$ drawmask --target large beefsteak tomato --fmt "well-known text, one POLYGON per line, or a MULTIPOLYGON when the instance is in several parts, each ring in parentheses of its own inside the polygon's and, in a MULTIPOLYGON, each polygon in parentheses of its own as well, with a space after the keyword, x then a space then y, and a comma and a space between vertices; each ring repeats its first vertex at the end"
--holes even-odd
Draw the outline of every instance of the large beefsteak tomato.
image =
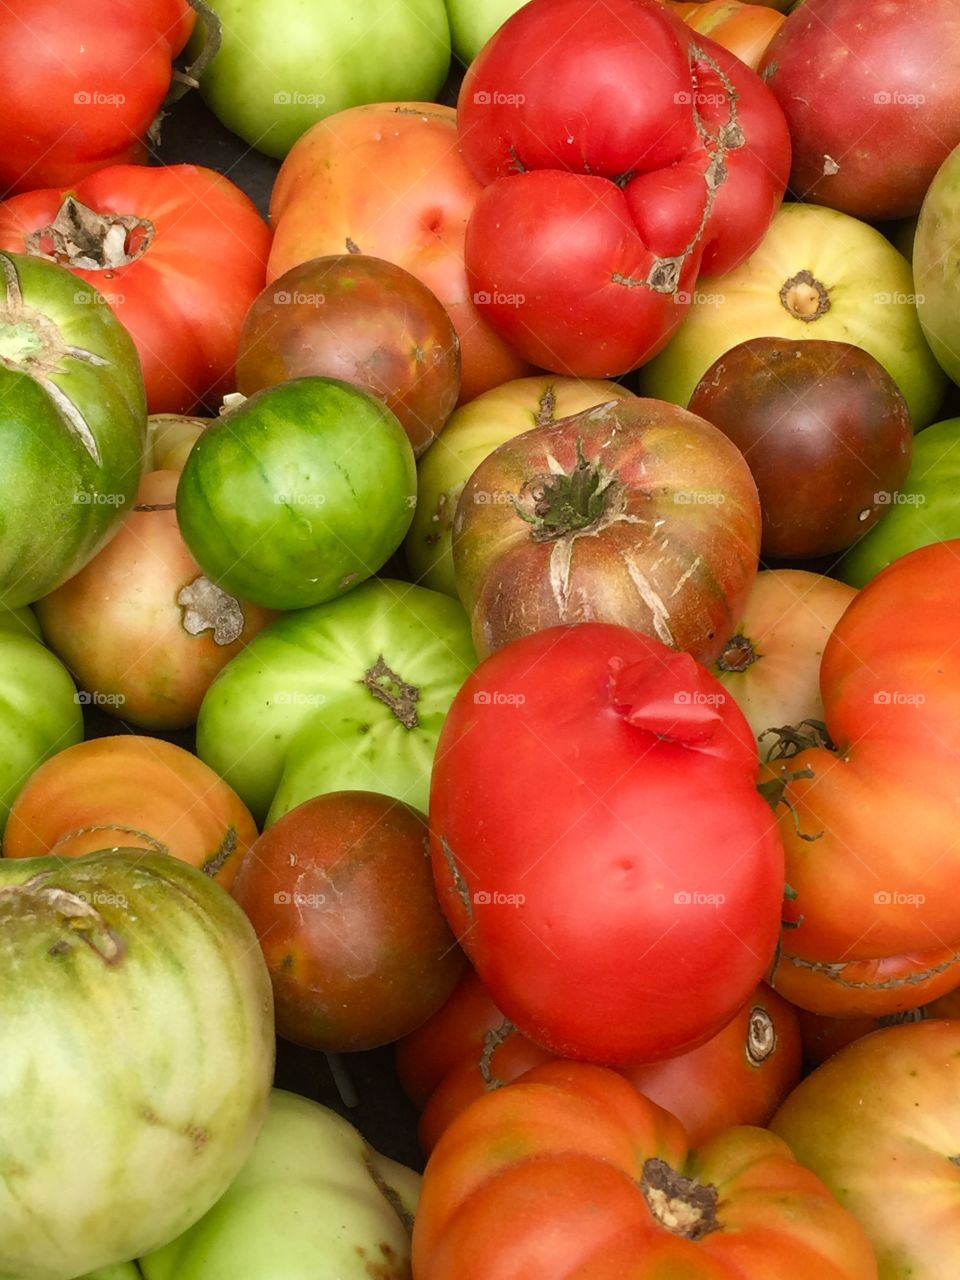
POLYGON ((499 1007, 528 1037, 563 1056, 623 1065, 675 1055, 706 1041, 734 1016, 754 990, 775 947, 783 885, 782 851, 772 815, 755 788, 758 760, 752 731, 733 700, 693 658, 625 626, 586 623, 548 629, 509 643, 479 666, 455 697, 440 736, 431 784, 430 827, 435 881, 447 918, 499 1007))

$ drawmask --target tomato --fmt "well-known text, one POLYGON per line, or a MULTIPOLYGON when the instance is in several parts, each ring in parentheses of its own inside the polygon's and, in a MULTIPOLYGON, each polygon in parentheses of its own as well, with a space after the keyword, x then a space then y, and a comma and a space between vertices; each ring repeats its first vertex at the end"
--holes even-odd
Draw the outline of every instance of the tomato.
POLYGON ((282 157, 309 127, 326 116, 362 104, 437 97, 446 79, 450 60, 449 29, 442 0, 345 0, 339 4, 305 9, 300 0, 273 0, 268 10, 259 0, 214 0, 214 7, 222 25, 222 42, 200 81, 200 92, 217 117, 244 141, 273 157, 282 157))
POLYGON ((412 519, 416 496, 416 470, 412 446, 394 414, 372 395, 337 379, 305 376, 264 388, 224 415, 200 435, 180 474, 176 500, 177 521, 185 543, 204 573, 223 590, 268 609, 287 610, 312 606, 341 595, 376 572, 400 545, 412 519))
POLYGON ((273 981, 278 1034, 295 1043, 328 1051, 354 1051, 391 1043, 425 1021, 444 1003, 463 968, 463 960, 436 901, 427 857, 427 820, 414 808, 378 793, 355 791, 321 795, 289 811, 256 842, 231 890, 255 926, 273 981))
MULTIPOLYGON (((129 1280, 211 1280, 216 1275, 261 1280, 271 1277, 306 1277, 317 1273, 318 1264, 338 1280, 396 1280, 409 1275, 410 1225, 415 1211, 420 1179, 414 1172, 377 1153, 344 1118, 306 1098, 274 1088, 262 1130, 246 1164, 218 1204, 185 1233, 139 1261, 129 1274, 129 1280)), ((128 1280, 126 1274, 88 1277, 84 1280, 128 1280)))
MULTIPOLYGON (((699 1145, 734 1124, 764 1124, 800 1077, 801 1055, 796 1011, 762 983, 741 1011, 709 1041, 687 1053, 665 1061, 626 1069, 623 1074, 641 1093, 679 1118, 692 1145, 699 1145)), ((422 1147, 429 1153, 452 1120, 475 1098, 511 1082, 552 1056, 528 1040, 501 1014, 473 971, 469 969, 445 1005, 426 1023, 397 1044, 396 1066, 403 1088, 423 1112, 418 1130, 422 1147)))
POLYGON ((113 844, 168 854, 192 864, 226 887, 258 835, 252 816, 232 789, 190 752, 160 739, 124 735, 92 739, 60 751, 34 772, 13 805, 3 840, 4 858, 34 858, 50 853, 62 858, 83 856, 113 844))
POLYGON ((739 622, 712 671, 746 716, 762 750, 771 745, 767 730, 824 717, 819 687, 819 670, 823 648, 835 625, 855 595, 854 589, 827 577, 801 570, 764 570, 757 575, 739 622))
POLYGON ((97 288, 134 339, 142 363, 149 412, 188 412, 204 399, 213 405, 234 388, 234 363, 243 317, 264 284, 270 233, 249 198, 221 174, 192 165, 153 167, 123 165, 103 169, 66 189, 37 190, 0 204, 0 247, 60 263, 97 288))
POLYGON ((755 577, 760 538, 760 506, 750 469, 737 448, 709 422, 668 404, 633 398, 607 403, 505 442, 476 467, 458 499, 453 530, 453 557, 458 593, 471 617, 476 651, 483 657, 517 637, 555 625, 593 621, 622 624, 653 636, 706 662, 716 660, 728 639, 755 577))
POLYGON ((813 559, 843 551, 880 520, 908 473, 914 432, 907 404, 893 379, 871 354, 851 344, 813 340, 798 344, 788 339, 763 337, 739 344, 719 358, 701 378, 690 399, 690 410, 717 426, 742 450, 758 487, 763 519, 761 555, 777 559, 813 559))
POLYGON ((41 643, 36 623, 29 611, 0 612, 0 834, 4 829, 11 806, 34 771, 50 756, 79 742, 83 736, 82 708, 72 679, 58 659, 41 643))
POLYGON ((165 470, 181 471, 188 455, 198 437, 209 424, 209 419, 189 415, 162 414, 148 416, 147 440, 148 471, 165 470))
POLYGON ((912 255, 917 294, 917 308, 924 333, 940 365, 955 383, 960 383, 960 357, 957 350, 957 317, 958 295, 956 280, 960 259, 957 246, 960 223, 958 196, 960 189, 960 144, 943 162, 927 189, 917 222, 912 255))
POLYGON ((486 308, 476 305, 467 282, 463 258, 466 225, 481 188, 459 153, 454 109, 434 104, 402 102, 343 110, 317 125, 299 140, 283 163, 271 193, 270 216, 275 235, 268 264, 268 281, 308 259, 345 252, 368 254, 395 263, 420 279, 446 307, 461 343, 461 402, 528 372, 530 367, 496 335, 485 319, 486 308))
POLYGON ((913 1010, 953 990, 960 982, 960 947, 939 945, 905 954, 844 962, 816 961, 789 954, 790 938, 788 933, 784 946, 780 948, 767 979, 778 992, 800 1009, 835 1018, 886 1017, 913 1010))
POLYGON ((767 47, 785 20, 784 15, 756 3, 744 3, 739 0, 708 0, 708 3, 674 3, 670 5, 674 12, 696 31, 707 36, 735 54, 753 70, 757 69, 767 47))
POLYGON ((620 1280, 738 1280, 746 1276, 767 1280, 877 1280, 876 1262, 863 1230, 818 1178, 796 1163, 784 1141, 759 1128, 731 1128, 692 1155, 679 1121, 640 1095, 616 1073, 582 1064, 554 1063, 536 1068, 521 1082, 475 1101, 446 1131, 426 1166, 413 1237, 413 1280, 501 1280, 521 1274, 529 1280, 620 1280))
POLYGON ((460 605, 446 596, 405 583, 381 579, 361 585, 338 600, 281 617, 264 630, 217 677, 203 701, 197 727, 197 754, 234 787, 258 819, 275 820, 310 797, 332 791, 353 790, 380 791, 426 810, 431 766, 440 728, 453 697, 475 662, 467 620, 460 605))
POLYGON ((581 0, 532 0, 504 23, 467 70, 458 99, 458 128, 466 162, 485 187, 471 216, 464 248, 470 286, 485 301, 488 320, 523 356, 545 368, 578 376, 607 377, 635 368, 657 354, 682 321, 700 270, 719 274, 738 265, 759 243, 783 196, 789 165, 789 138, 782 112, 756 74, 725 49, 696 35, 655 0, 609 0, 603 8, 583 8, 581 0))
POLYGON ((827 734, 834 747, 810 746, 768 768, 783 790, 779 822, 787 857, 787 880, 796 895, 785 905, 790 928, 784 946, 791 955, 816 962, 843 963, 894 956, 960 943, 960 906, 952 889, 957 871, 956 831, 960 817, 960 657, 955 641, 960 623, 960 542, 950 541, 922 548, 892 563, 859 593, 836 626, 824 650, 820 678, 827 734))
POLYGON ((404 547, 405 558, 413 579, 423 585, 457 597, 452 554, 452 530, 457 500, 473 470, 501 444, 535 427, 549 425, 580 411, 618 399, 630 398, 631 393, 619 383, 598 380, 584 381, 547 375, 508 382, 483 394, 456 410, 444 428, 441 437, 427 452, 418 465, 418 503, 404 547))
POLYGON ((52 1280, 115 1264, 154 1249, 188 1228, 225 1193, 247 1159, 265 1117, 275 1059, 269 979, 250 924, 226 892, 179 859, 141 849, 110 848, 79 859, 44 857, 0 861, 0 1054, 3 1065, 3 1191, 0 1197, 0 1276, 52 1280), (72 1138, 51 1142, 51 1133, 72 1138))
POLYGON ((935 1019, 960 1017, 960 988, 955 988, 947 994, 917 1008, 878 1017, 842 1018, 811 1013, 801 1009, 798 1013, 805 1063, 815 1068, 833 1054, 869 1034, 888 1026, 906 1025, 935 1019))
POLYGON ((916 431, 933 421, 947 383, 926 342, 918 320, 913 280, 909 264, 880 232, 845 214, 811 205, 786 204, 779 211, 758 248, 747 261, 721 278, 701 281, 683 326, 663 353, 640 373, 642 393, 685 405, 708 368, 735 345, 750 339, 767 336, 799 341, 813 339, 845 342, 867 350, 890 373, 907 402, 916 431))
POLYGON ((953 418, 929 427, 915 436, 910 469, 903 484, 892 494, 882 521, 849 550, 839 564, 837 571, 842 580, 861 588, 886 566, 905 554, 922 546, 960 536, 960 452, 957 447, 960 437, 960 418, 953 418))
POLYGON ((425 451, 455 408, 460 386, 459 343, 448 314, 437 298, 414 275, 384 260, 346 253, 312 260, 287 270, 257 297, 246 317, 240 337, 237 364, 238 386, 248 396, 268 385, 306 375, 325 375, 351 383, 382 399, 406 431, 417 457, 425 451))
POLYGON ((83 4, 66 5, 60 0, 12 0, 0 7, 0 190, 8 192, 71 183, 104 166, 147 158, 145 138, 171 82, 171 62, 187 44, 196 16, 187 0, 84 0, 83 4))
POLYGON ((116 529, 126 504, 134 500, 143 467, 146 417, 142 377, 134 344, 120 323, 91 287, 54 264, 20 255, 0 254, 0 501, 5 531, 0 549, 0 605, 12 609, 34 601, 83 568, 116 529))
POLYGON ((203 575, 180 537, 174 508, 178 477, 176 471, 157 471, 146 474, 137 498, 116 535, 87 566, 35 606, 47 642, 71 670, 89 701, 135 725, 160 731, 189 727, 195 723, 204 694, 217 673, 274 615, 228 595, 203 575))
POLYGON ((783 887, 782 852, 770 809, 756 792, 757 749, 747 721, 713 678, 690 657, 625 627, 586 623, 543 631, 510 643, 480 665, 456 695, 440 736, 430 796, 431 857, 441 904, 463 948, 503 1013, 528 1037, 559 1055, 622 1065, 678 1054, 708 1040, 743 1006, 762 976, 775 946, 783 887))
POLYGON ((760 70, 783 109, 789 122, 794 154, 789 186, 797 197, 842 210, 871 221, 915 215, 939 165, 960 141, 960 103, 952 87, 960 70, 960 15, 953 0, 928 0, 920 6, 909 0, 889 0, 865 10, 863 0, 803 0, 768 46, 760 70))
POLYGON ((787 1141, 799 1160, 824 1181, 864 1228, 874 1247, 882 1280, 939 1280, 956 1273, 960 1260, 960 1220, 955 1210, 960 1150, 960 1094, 955 1081, 960 1054, 960 1020, 939 1020, 886 1028, 860 1040, 830 1058, 790 1095, 771 1123, 772 1130, 787 1141))

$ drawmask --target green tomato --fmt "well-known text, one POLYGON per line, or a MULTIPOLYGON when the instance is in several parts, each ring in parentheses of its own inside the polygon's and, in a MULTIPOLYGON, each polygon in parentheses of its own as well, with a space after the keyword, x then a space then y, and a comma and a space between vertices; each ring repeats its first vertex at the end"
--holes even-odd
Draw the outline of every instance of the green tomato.
POLYGON ((908 402, 915 431, 929 424, 937 413, 947 383, 923 336, 914 300, 914 287, 909 263, 879 231, 846 214, 814 205, 788 204, 780 209, 760 246, 747 261, 723 277, 699 281, 688 316, 664 351, 640 372, 642 394, 686 406, 700 378, 718 358, 743 341, 764 336, 801 340, 810 338, 846 342, 865 349, 887 369, 908 402))
POLYGON ((177 518, 184 541, 206 575, 233 596, 272 610, 300 609, 332 599, 374 574, 399 546, 411 522, 416 502, 416 466, 412 446, 400 423, 381 401, 357 388, 334 379, 307 376, 260 390, 202 432, 186 460, 177 489, 177 518))
POLYGON ((37 257, 4 253, 0 255, 0 604, 13 609, 36 600, 79 571, 111 536, 137 492, 143 468, 146 427, 146 403, 139 358, 131 338, 95 289, 62 266, 37 257))
POLYGON ((409 1276, 411 1230, 421 1181, 415 1172, 373 1151, 347 1121, 322 1105, 274 1088, 264 1126, 248 1161, 226 1194, 196 1225, 164 1248, 140 1260, 140 1271, 146 1280, 371 1280, 371 1276, 409 1276))
POLYGON ((498 446, 523 433, 611 400, 633 397, 621 384, 600 380, 581 380, 547 374, 511 381, 480 395, 455 411, 418 466, 418 498, 416 510, 404 547, 409 571, 418 583, 458 598, 452 555, 452 526, 458 498, 471 474, 498 446))
POLYGON ((466 66, 474 59, 490 38, 507 19, 525 4, 527 0, 446 0, 447 10, 454 53, 466 66))
POLYGON ((43 643, 43 638, 41 628, 32 610, 25 606, 15 610, 11 610, 0 607, 0 632, 29 636, 43 643))
POLYGON ((929 427, 915 437, 910 469, 901 490, 891 498, 889 509, 880 522, 847 552, 840 563, 837 576, 854 587, 862 587, 891 562, 919 547, 960 537, 960 418, 953 418, 929 427))
POLYGON ((469 622, 459 602, 423 588, 389 579, 366 583, 340 599, 279 618, 260 634, 219 673, 203 700, 197 726, 197 751, 200 757, 231 784, 260 822, 269 814, 271 822, 303 800, 331 791, 366 789, 392 795, 426 812, 431 768, 439 732, 452 699, 475 664, 469 622))
POLYGON ((54 654, 28 633, 29 622, 20 616, 7 613, 0 624, 0 833, 5 826, 11 805, 34 770, 53 754, 82 741, 83 723, 80 699, 70 675, 54 654))
MULTIPOLYGON (((221 24, 221 45, 201 77, 200 92, 214 113, 234 133, 268 155, 281 158, 311 125, 332 114, 357 105, 394 101, 433 101, 443 86, 450 64, 450 33, 443 0, 269 0, 209 0, 221 24)), ((198 53, 205 37, 199 29, 188 52, 198 53)))
POLYGON ((960 146, 945 160, 928 189, 921 208, 914 239, 913 258, 919 316, 924 332, 938 362, 954 382, 960 384, 960 146))

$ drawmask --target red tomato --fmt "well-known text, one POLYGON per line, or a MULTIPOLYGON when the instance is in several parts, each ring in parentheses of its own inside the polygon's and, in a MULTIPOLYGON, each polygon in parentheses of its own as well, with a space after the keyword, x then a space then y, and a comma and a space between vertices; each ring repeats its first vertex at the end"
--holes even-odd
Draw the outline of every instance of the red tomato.
POLYGON ((146 159, 145 137, 170 86, 172 61, 183 49, 194 26, 195 14, 187 0, 82 0, 72 5, 61 0, 6 0, 0 9, 0 191, 8 192, 70 183, 103 166, 146 159))
POLYGON ((783 939, 786 952, 815 965, 846 965, 936 950, 960 953, 960 901, 955 890, 960 864, 960 666, 960 540, 924 546, 889 565, 857 595, 838 622, 824 649, 820 678, 829 746, 810 746, 768 768, 782 785, 784 804, 777 810, 787 859, 787 881, 795 893, 785 907, 790 929, 783 939))
MULTIPOLYGON (((762 983, 735 1018, 704 1045, 678 1057, 622 1071, 639 1092, 680 1118, 692 1145, 700 1145, 734 1124, 765 1124, 789 1091, 798 1083, 801 1072, 801 1050, 796 1010, 762 983)), ((477 1097, 510 1083, 552 1057, 521 1034, 499 1011, 475 973, 469 969, 445 1005, 428 1021, 397 1044, 396 1065, 403 1088, 422 1111, 419 1129, 420 1144, 428 1154, 452 1120, 477 1097)))
POLYGON ((732 1127, 694 1154, 677 1119, 637 1093, 617 1073, 582 1064, 552 1063, 536 1068, 517 1084, 476 1100, 446 1131, 427 1164, 413 1232, 413 1280, 660 1280, 877 1280, 877 1265, 864 1231, 819 1179, 797 1163, 784 1142, 760 1128, 732 1127))
POLYGON ((485 314, 494 328, 528 359, 549 370, 588 377, 617 375, 648 361, 664 346, 684 317, 699 271, 718 276, 742 262, 759 243, 782 199, 790 164, 789 136, 783 113, 764 83, 731 52, 694 32, 655 0, 608 0, 601 6, 584 6, 582 0, 531 0, 503 24, 466 72, 458 102, 458 126, 464 158, 485 187, 468 224, 464 255, 472 290, 487 301, 485 314))
POLYGON ((498 1006, 530 1039, 563 1056, 623 1065, 678 1054, 708 1040, 742 1007, 763 975, 777 940, 783 884, 782 851, 771 812, 756 790, 757 756, 752 731, 731 697, 691 656, 622 626, 589 623, 547 629, 508 644, 484 661, 459 690, 441 732, 432 778, 430 805, 431 852, 440 905, 498 1006))
POLYGON ((134 338, 142 362, 149 412, 189 412, 203 399, 213 403, 235 387, 234 364, 244 315, 264 285, 270 232, 247 196, 219 173, 190 164, 152 168, 122 165, 103 169, 66 190, 47 189, 17 196, 0 206, 0 249, 40 256, 67 266, 98 289, 134 338))

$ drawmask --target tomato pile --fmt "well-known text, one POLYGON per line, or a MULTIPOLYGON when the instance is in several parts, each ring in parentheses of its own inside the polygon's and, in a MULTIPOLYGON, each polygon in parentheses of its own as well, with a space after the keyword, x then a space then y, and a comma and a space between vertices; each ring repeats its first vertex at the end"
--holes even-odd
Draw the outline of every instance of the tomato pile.
POLYGON ((960 497, 960 17, 955 0, 606 0, 342 0, 335 7, 292 0, 11 0, 0 22, 0 1280, 945 1280, 960 1268, 960 497), (219 141, 167 160, 170 127, 219 141), (239 178, 258 151, 270 192, 239 178))

